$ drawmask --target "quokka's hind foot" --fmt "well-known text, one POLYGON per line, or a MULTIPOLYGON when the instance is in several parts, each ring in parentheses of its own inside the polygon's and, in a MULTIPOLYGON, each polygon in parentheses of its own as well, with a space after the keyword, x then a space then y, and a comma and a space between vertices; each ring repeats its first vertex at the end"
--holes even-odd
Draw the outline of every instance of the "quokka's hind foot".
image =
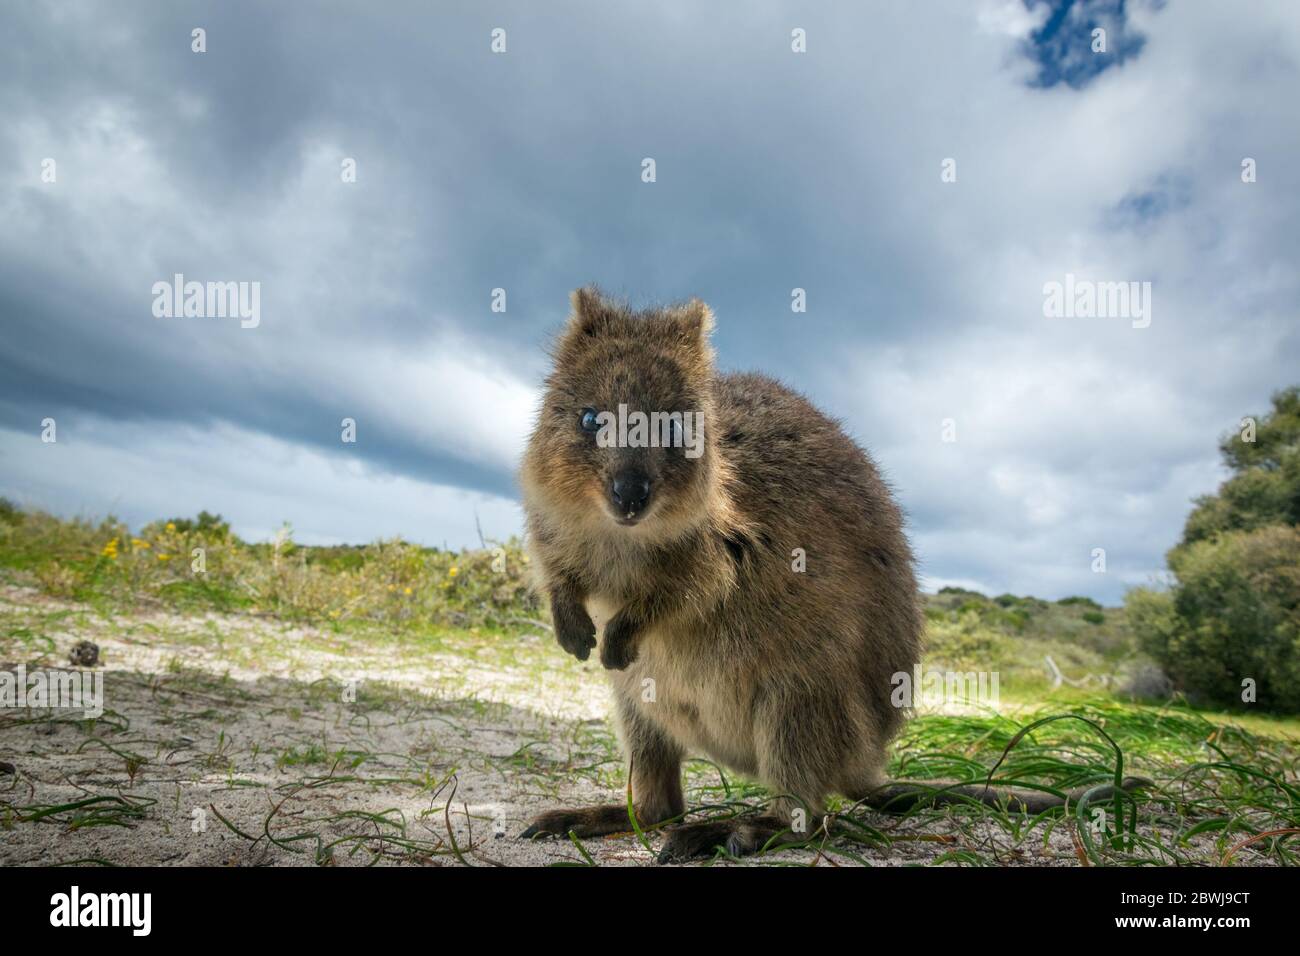
MULTIPOLYGON (((570 832, 579 838, 604 836, 613 834, 634 832, 634 828, 629 818, 627 806, 618 804, 584 808, 550 810, 539 814, 521 834, 519 838, 530 839, 549 837, 567 837, 570 832)), ((643 821, 638 817, 638 824, 643 827, 652 825, 654 821, 643 821)))
POLYGON ((657 860, 661 863, 683 862, 701 857, 711 856, 721 848, 729 855, 738 857, 754 854, 766 848, 775 849, 779 847, 805 843, 807 836, 792 832, 789 822, 779 817, 768 815, 754 817, 723 820, 708 820, 676 826, 668 831, 666 840, 657 860))
POLYGON ((713 855, 718 849, 725 847, 727 841, 737 827, 734 820, 703 821, 679 825, 667 831, 666 838, 657 859, 659 863, 685 862, 701 857, 713 855))

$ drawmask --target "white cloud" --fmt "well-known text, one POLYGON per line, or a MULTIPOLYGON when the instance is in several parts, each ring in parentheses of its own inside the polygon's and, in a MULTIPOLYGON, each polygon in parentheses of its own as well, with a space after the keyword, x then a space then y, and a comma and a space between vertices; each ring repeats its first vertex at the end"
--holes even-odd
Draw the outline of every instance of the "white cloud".
POLYGON ((0 483, 0 494, 26 505, 64 515, 97 518, 113 512, 136 527, 159 518, 196 515, 201 509, 223 514, 241 537, 265 541, 285 520, 293 524, 296 540, 310 544, 356 543, 397 536, 431 546, 478 546, 478 521, 486 538, 503 539, 518 533, 522 519, 517 501, 393 474, 366 465, 364 439, 330 454, 224 425, 208 430, 182 426, 143 425, 87 419, 74 426, 60 422, 57 443, 41 443, 36 427, 29 434, 0 428, 0 457, 8 463, 0 483))
POLYGON ((1041 28, 1048 18, 1050 10, 1045 4, 1031 8, 1026 6, 1023 0, 985 0, 980 5, 977 16, 977 22, 981 31, 1022 39, 1027 38, 1032 31, 1041 28))
MULTIPOLYGON (((900 206, 883 217, 929 238, 930 263, 908 265, 960 297, 959 313, 911 333, 904 344, 832 349, 830 384, 821 386, 894 480, 912 515, 918 553, 930 573, 1046 596, 1088 592, 1113 600, 1163 567, 1163 552, 1178 539, 1192 496, 1212 491, 1222 477, 1216 439, 1245 413, 1265 411, 1269 392, 1294 380, 1300 320, 1300 278, 1295 267, 1300 200, 1292 157, 1300 154, 1300 127, 1289 119, 1300 84, 1296 10, 1267 4, 1246 17, 1223 6, 1187 4, 1133 13, 1149 40, 1142 54, 1078 91, 989 82, 976 69, 956 71, 979 87, 962 95, 981 109, 947 117, 941 133, 959 162, 958 183, 899 193, 900 206), (1124 319, 1045 319, 1041 285, 1068 272, 1101 280, 1150 280, 1155 291, 1152 327, 1136 330, 1124 319), (1180 194, 1155 221, 1118 231, 1108 214, 1123 197, 1156 188, 1172 170, 1180 194), (1275 176, 1271 183, 1242 184, 1239 161, 1256 154, 1275 176), (1090 550, 1107 547, 1108 575, 1092 575, 1090 550), (956 419, 958 442, 940 442, 940 421, 956 419)), ((906 133, 896 111, 881 116, 866 148, 876 168, 886 167, 906 133)))
MULTIPOLYGON (((908 4, 830 10, 765 7, 748 18, 694 4, 585 11, 581 20, 521 13, 510 58, 473 58, 451 39, 435 58, 417 31, 396 31, 379 18, 311 20, 311 44, 299 43, 303 22, 290 6, 265 15, 243 54, 266 70, 266 83, 200 82, 192 60, 158 54, 154 21, 87 29, 88 6, 31 35, 56 37, 44 55, 76 59, 93 82, 54 70, 38 89, 0 83, 7 121, 0 133, 0 260, 46 283, 21 302, 46 306, 24 337, 28 367, 92 389, 81 410, 119 403, 214 426, 131 424, 139 415, 88 417, 55 452, 6 433, 13 489, 62 509, 123 507, 145 518, 208 507, 263 532, 287 518, 318 536, 363 540, 388 532, 465 543, 467 498, 411 478, 426 461, 465 466, 466 483, 513 470, 537 400, 541 330, 558 322, 565 303, 526 296, 599 278, 636 296, 706 293, 719 307, 722 363, 755 365, 810 391, 869 445, 908 508, 922 570, 935 582, 977 582, 985 590, 1117 597, 1158 569, 1191 504, 1221 479, 1214 440, 1300 368, 1300 123, 1300 15, 1293 3, 1127 5, 1131 27, 1147 37, 1141 53, 1080 88, 1031 89, 1020 45, 1048 8, 990 0, 921 19, 908 4), (263 282, 263 326, 246 331, 149 318, 149 285, 176 271, 263 282), (1153 282, 1153 325, 1136 331, 1124 320, 1045 320, 1041 287, 1066 275, 1153 282), (346 414, 387 452, 366 467, 326 447, 346 414), (811 311, 798 323, 778 323, 786 284, 807 286, 811 311), (634 177, 642 155, 659 155, 661 180, 649 194, 634 177), (509 284, 512 313, 487 315, 487 293, 509 284), (44 155, 61 162, 56 189, 33 182, 44 155), (790 23, 809 29, 809 54, 788 53, 790 23), (358 158, 358 183, 339 183, 341 157, 358 158), (1108 574, 1090 572, 1091 548, 1107 548, 1108 574), (958 183, 939 183, 939 162, 957 159, 958 183), (1258 160, 1259 183, 1239 181, 1244 156, 1258 160), (382 64, 332 52, 382 48, 382 64), (958 442, 940 442, 940 421, 957 419, 958 442)), ((474 28, 473 18, 440 23, 446 38, 474 28)), ((503 523, 514 507, 486 497, 503 523)))

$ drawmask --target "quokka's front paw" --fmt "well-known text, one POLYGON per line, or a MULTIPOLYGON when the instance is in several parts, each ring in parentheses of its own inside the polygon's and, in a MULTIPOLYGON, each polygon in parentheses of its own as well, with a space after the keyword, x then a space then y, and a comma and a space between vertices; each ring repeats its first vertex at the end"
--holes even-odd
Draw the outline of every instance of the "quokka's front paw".
POLYGON ((623 670, 637 659, 636 630, 630 619, 618 613, 606 626, 601 649, 601 663, 606 669, 623 670))
POLYGON ((596 646, 596 628, 589 615, 578 605, 562 611, 557 609, 553 616, 557 641, 563 649, 581 661, 585 661, 589 658, 591 650, 596 646))

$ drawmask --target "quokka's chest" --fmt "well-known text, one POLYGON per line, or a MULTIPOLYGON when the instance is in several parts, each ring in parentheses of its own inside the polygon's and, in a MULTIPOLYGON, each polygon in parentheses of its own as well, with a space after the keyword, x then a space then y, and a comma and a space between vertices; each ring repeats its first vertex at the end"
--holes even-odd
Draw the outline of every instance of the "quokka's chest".
MULTIPOLYGON (((744 675, 734 671, 736 661, 708 652, 712 643, 708 634, 651 632, 639 637, 637 659, 622 671, 605 671, 614 691, 689 752, 706 755, 720 763, 744 773, 756 772, 749 684, 744 675)), ((618 610, 617 603, 596 597, 587 600, 587 609, 597 627, 597 642, 603 642, 604 627, 618 610)))

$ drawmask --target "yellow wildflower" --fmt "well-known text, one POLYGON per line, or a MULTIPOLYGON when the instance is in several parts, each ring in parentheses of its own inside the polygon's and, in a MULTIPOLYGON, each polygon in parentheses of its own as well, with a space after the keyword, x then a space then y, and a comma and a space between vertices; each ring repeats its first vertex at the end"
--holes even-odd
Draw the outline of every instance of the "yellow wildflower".
POLYGON ((171 559, 171 555, 159 553, 156 558, 160 561, 166 561, 171 559))
POLYGON ((152 546, 145 540, 137 538, 132 538, 132 544, 133 548, 142 549, 147 549, 152 546))
POLYGON ((412 594, 412 590, 410 587, 406 587, 405 589, 404 587, 404 594, 408 596, 412 594))
POLYGON ((165 530, 169 532, 176 532, 176 527, 173 522, 168 522, 165 527, 165 530))
POLYGON ((453 566, 449 569, 448 574, 450 577, 454 577, 458 575, 459 571, 458 567, 453 566))

